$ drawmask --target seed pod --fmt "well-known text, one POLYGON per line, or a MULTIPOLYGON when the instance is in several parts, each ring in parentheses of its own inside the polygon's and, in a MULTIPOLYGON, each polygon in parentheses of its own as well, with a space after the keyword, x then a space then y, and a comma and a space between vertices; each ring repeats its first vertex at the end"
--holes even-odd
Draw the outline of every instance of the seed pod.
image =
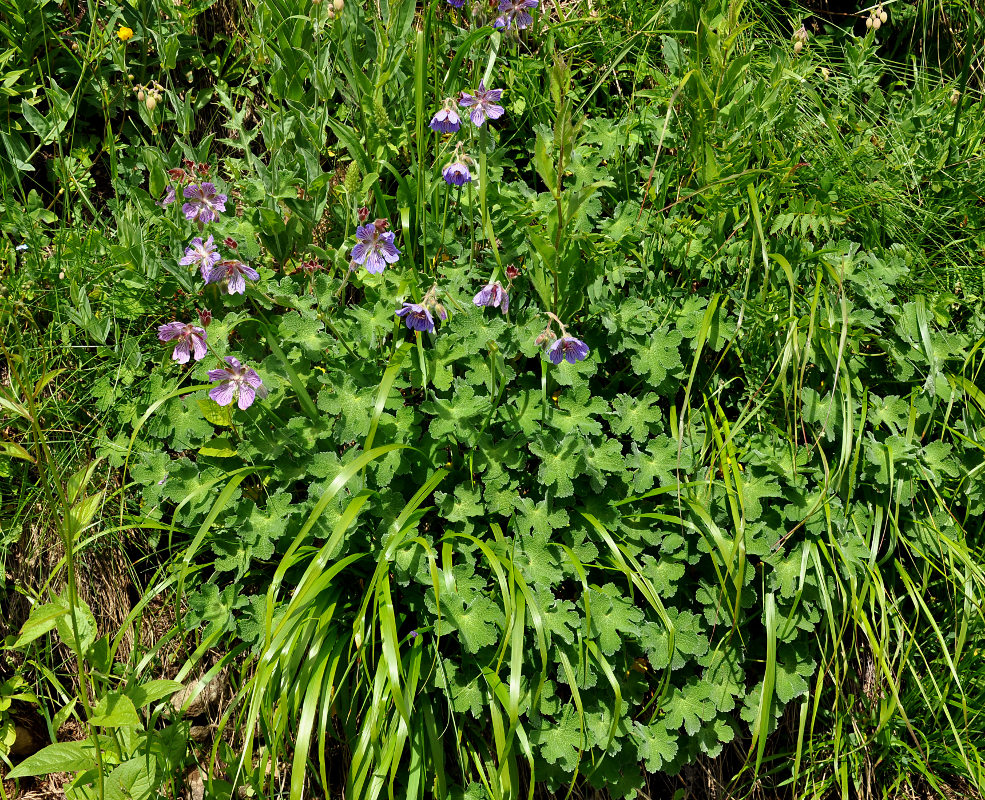
POLYGON ((147 97, 145 103, 146 107, 149 112, 153 112, 156 107, 157 103, 157 97, 152 94, 147 97))
POLYGON ((137 98, 139 102, 144 102, 146 96, 143 90, 139 90, 137 94, 137 98))
POLYGON ((953 89, 951 94, 950 101, 951 106, 956 106, 960 100, 961 94, 957 89, 953 89))
POLYGON ((870 30, 873 26, 873 19, 871 16, 866 19, 866 28, 870 30))
POLYGON ((802 41, 799 38, 794 44, 793 48, 795 53, 800 53, 804 46, 802 41))
POLYGON ((334 9, 339 12, 344 8, 344 0, 334 0, 334 9))
POLYGON ((878 17, 881 23, 885 23, 888 22, 888 13, 884 10, 879 13, 878 17))
POLYGON ((874 30, 879 30, 881 27, 881 23, 880 19, 876 18, 873 22, 872 26, 874 30))
POLYGON ((333 7, 329 6, 327 9, 327 15, 330 19, 334 19, 335 17, 335 13, 333 7))

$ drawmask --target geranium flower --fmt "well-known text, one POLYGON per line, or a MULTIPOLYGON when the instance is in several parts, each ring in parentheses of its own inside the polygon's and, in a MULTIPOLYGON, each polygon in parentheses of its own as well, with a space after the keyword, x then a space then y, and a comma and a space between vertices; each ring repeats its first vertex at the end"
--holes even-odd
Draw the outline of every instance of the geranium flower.
POLYGON ((209 381, 220 383, 209 391, 209 397, 221 406, 230 405, 234 399, 238 399, 238 407, 242 410, 247 409, 254 401, 258 394, 262 399, 267 397, 268 391, 257 373, 252 369, 241 364, 235 357, 227 356, 224 360, 229 365, 229 369, 215 369, 208 372, 209 381))
POLYGON ((244 276, 256 281, 259 277, 258 272, 242 262, 232 259, 227 259, 221 261, 212 268, 206 278, 206 283, 214 283, 223 282, 228 295, 245 293, 246 284, 244 276))
POLYGON ((495 120, 500 118, 505 113, 503 107, 497 104, 503 93, 503 89, 486 89, 481 80, 479 86, 474 95, 463 92, 459 103, 460 107, 468 107, 472 108, 470 115, 471 122, 478 127, 484 124, 487 119, 495 120))
POLYGON ((178 339, 171 358, 181 364, 187 363, 192 355, 197 362, 207 354, 206 332, 204 328, 176 321, 160 325, 158 329, 158 337, 161 342, 166 342, 178 339))
POLYGON ((472 176, 467 165, 462 160, 456 160, 446 165, 442 171, 442 175, 445 181, 450 185, 460 187, 473 180, 472 176))
POLYGON ((400 252, 394 243, 394 233, 385 231, 386 220, 378 220, 372 224, 357 227, 356 232, 357 243, 352 250, 351 255, 352 262, 358 265, 364 265, 369 273, 376 274, 382 273, 387 264, 395 263, 398 259, 400 252))
POLYGON ((549 346, 547 352, 549 359, 553 364, 559 365, 563 359, 572 364, 585 359, 589 352, 588 346, 582 341, 572 336, 564 334, 549 346))
POLYGON ((188 202, 183 204, 182 210, 187 220, 197 223, 201 229, 206 224, 218 220, 220 212, 225 212, 226 195, 217 192, 215 185, 209 182, 198 184, 191 183, 183 188, 183 196, 188 202))
POLYGON ((407 328, 414 331, 431 332, 435 329, 434 321, 429 310, 424 305, 405 302, 402 308, 395 312, 397 316, 403 317, 407 328))
POLYGON ((436 132, 449 134, 456 132, 460 129, 461 121, 459 115, 452 105, 452 100, 446 100, 444 107, 435 114, 429 124, 429 127, 436 132))
POLYGON ((532 17, 528 10, 538 7, 538 0, 500 0, 499 5, 500 16, 494 23, 494 28, 509 30, 511 27, 521 31, 532 24, 532 17))
POLYGON ((186 248, 184 257, 180 259, 179 264, 184 266, 197 265, 203 278, 208 282, 208 275, 212 268, 221 258, 215 247, 213 238, 211 234, 205 242, 201 237, 196 237, 191 241, 190 246, 186 248))
POLYGON ((509 296, 507 291, 498 280, 488 284, 475 295, 473 302, 478 307, 484 307, 488 306, 502 309, 502 313, 506 316, 509 305, 509 296))

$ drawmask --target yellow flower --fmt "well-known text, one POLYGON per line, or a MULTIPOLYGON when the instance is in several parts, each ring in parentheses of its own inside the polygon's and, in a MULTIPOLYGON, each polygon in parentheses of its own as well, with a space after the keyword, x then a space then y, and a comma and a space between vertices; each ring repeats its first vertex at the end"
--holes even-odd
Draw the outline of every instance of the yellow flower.
POLYGON ((133 34, 133 30, 130 28, 125 26, 121 26, 117 33, 118 37, 121 41, 125 42, 132 38, 133 34))

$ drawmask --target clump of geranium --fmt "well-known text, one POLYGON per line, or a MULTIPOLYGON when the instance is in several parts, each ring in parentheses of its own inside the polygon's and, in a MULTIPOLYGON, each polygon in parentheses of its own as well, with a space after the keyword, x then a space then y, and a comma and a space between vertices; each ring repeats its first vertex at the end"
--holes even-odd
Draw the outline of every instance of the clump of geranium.
POLYGON ((563 360, 573 364, 586 358, 590 351, 586 343, 579 339, 568 334, 566 327, 557 316, 550 312, 546 312, 549 318, 548 325, 540 335, 536 338, 535 343, 540 346, 545 346, 548 359, 555 365, 560 365, 563 360), (552 327, 556 323, 560 331, 560 336, 555 335, 552 327))
POLYGON ((394 242, 395 236, 393 232, 388 231, 389 221, 385 219, 377 219, 371 224, 358 226, 356 230, 357 244, 353 247, 350 257, 350 268, 354 269, 358 266, 365 266, 366 270, 373 274, 381 274, 388 264, 392 264, 398 261, 400 253, 394 242))

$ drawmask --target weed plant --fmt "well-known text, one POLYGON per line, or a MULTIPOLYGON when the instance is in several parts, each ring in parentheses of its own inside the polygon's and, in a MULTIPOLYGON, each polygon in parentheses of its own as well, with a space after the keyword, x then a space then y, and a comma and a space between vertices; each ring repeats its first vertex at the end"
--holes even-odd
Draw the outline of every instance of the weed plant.
POLYGON ((11 620, 0 688, 0 748, 11 782, 65 772, 70 799, 178 796, 197 764, 206 796, 531 798, 538 786, 565 797, 588 786, 624 798, 668 782, 698 761, 730 764, 719 792, 800 797, 893 797, 981 786, 982 492, 982 217, 976 192, 985 122, 970 66, 883 58, 891 22, 856 32, 719 0, 566 5, 254 0, 249 5, 91 2, 76 18, 54 3, 0 0, 10 42, 2 141, 3 353, 0 559, 24 559, 26 533, 60 548, 48 574, 0 590, 30 600, 30 616, 11 620), (125 559, 137 590, 122 620, 109 623, 77 565, 94 557, 125 559), (193 735, 188 706, 222 675, 231 687, 204 745, 193 735), (26 757, 16 752, 15 702, 36 708, 52 744, 26 757), (139 633, 163 603, 174 618, 151 638, 139 633))

